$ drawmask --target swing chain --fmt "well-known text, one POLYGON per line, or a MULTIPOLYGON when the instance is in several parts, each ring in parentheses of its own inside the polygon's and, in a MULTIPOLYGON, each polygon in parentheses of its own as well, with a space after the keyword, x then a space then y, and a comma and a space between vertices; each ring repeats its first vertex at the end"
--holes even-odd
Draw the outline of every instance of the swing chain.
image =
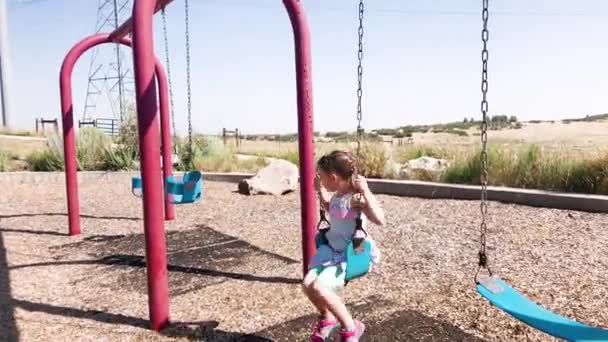
POLYGON ((186 52, 186 64, 187 98, 188 132, 188 143, 187 148, 189 163, 188 167, 191 169, 193 168, 193 152, 192 143, 193 145, 192 136, 192 115, 191 92, 191 76, 190 67, 191 63, 190 54, 190 48, 189 25, 189 1, 185 0, 185 30, 186 52))
MULTIPOLYGON (((359 15, 358 38, 358 63, 357 72, 358 76, 357 99, 357 144, 355 164, 354 177, 358 176, 360 170, 361 142, 363 134, 362 121, 362 103, 363 91, 362 87, 363 75, 363 68, 362 64, 363 56, 363 38, 364 30, 363 26, 364 12, 364 0, 359 0, 359 15)), ((356 230, 362 229, 361 211, 359 211, 356 220, 356 230)), ((361 199, 361 194, 357 195, 359 202, 361 199)), ((356 240, 360 243, 359 239, 356 240)))
POLYGON ((169 45, 167 28, 166 13, 164 6, 161 11, 162 17, 162 22, 164 39, 164 43, 166 62, 166 66, 168 82, 170 102, 171 118, 172 124, 174 151, 175 153, 176 140, 177 136, 174 107, 174 97, 172 83, 171 71, 170 64, 169 45))
POLYGON ((483 27, 481 36, 483 41, 482 60, 482 78, 481 87, 482 93, 481 110, 482 114, 481 131, 481 140, 482 144, 481 159, 481 172, 480 176, 481 190, 481 202, 480 207, 481 213, 480 236, 479 268, 486 268, 491 276, 492 273, 489 267, 486 252, 486 241, 487 225, 486 220, 488 208, 487 198, 488 170, 488 151, 487 142, 488 120, 488 103, 487 99, 488 83, 488 71, 487 67, 489 54, 487 47, 489 36, 488 26, 489 10, 489 0, 482 0, 483 8, 482 13, 483 27))
POLYGON ((361 141, 363 132, 362 123, 362 101, 363 91, 362 89, 363 71, 362 61, 363 57, 363 37, 364 31, 363 27, 364 9, 364 0, 360 0, 359 5, 359 16, 358 39, 358 66, 357 70, 358 74, 357 103, 357 151, 356 150, 357 160, 358 160, 360 155, 361 141))

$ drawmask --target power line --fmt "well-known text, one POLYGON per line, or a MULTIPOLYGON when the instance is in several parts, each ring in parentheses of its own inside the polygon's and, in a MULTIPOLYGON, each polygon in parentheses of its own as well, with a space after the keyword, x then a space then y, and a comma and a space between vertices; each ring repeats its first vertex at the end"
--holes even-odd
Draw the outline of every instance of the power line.
MULTIPOLYGON (((382 8, 369 7, 366 11, 374 13, 398 15, 429 16, 479 16, 479 11, 457 10, 423 9, 382 8)), ((494 11, 493 14, 498 16, 519 17, 607 17, 608 13, 594 12, 592 13, 580 11, 565 12, 549 11, 494 11)), ((260 9, 281 8, 280 2, 272 3, 264 3, 249 1, 227 0, 207 0, 207 3, 213 3, 217 6, 255 8, 260 9)), ((304 7, 309 11, 319 12, 321 11, 344 12, 352 12, 356 10, 356 7, 328 6, 320 5, 316 6, 309 5, 304 7)))
MULTIPOLYGON (((455 10, 425 9, 378 8, 370 7, 366 11, 373 13, 392 15, 419 16, 479 16, 479 11, 455 10)), ((494 16, 517 17, 608 17, 608 13, 596 12, 573 11, 569 12, 549 11, 493 11, 494 16)), ((243 7, 257 9, 268 9, 281 8, 281 4, 278 0, 273 3, 262 3, 258 1, 216 0, 207 0, 207 3, 215 3, 214 6, 237 7, 243 7)), ((305 7, 310 11, 352 12, 353 8, 337 6, 326 6, 322 5, 314 6, 310 5, 305 7)), ((40 3, 47 2, 50 0, 13 0, 8 3, 8 7, 22 7, 34 5, 40 3)))

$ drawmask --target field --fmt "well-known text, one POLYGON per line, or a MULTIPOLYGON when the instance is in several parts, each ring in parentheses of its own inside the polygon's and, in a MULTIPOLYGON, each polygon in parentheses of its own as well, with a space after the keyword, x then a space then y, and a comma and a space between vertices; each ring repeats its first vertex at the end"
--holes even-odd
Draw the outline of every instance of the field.
MULTIPOLYGON (((573 158, 580 157, 594 156, 608 149, 608 122, 575 122, 567 124, 558 121, 554 123, 545 122, 539 123, 524 123, 522 129, 508 129, 496 131, 490 131, 488 135, 490 143, 515 147, 522 145, 536 144, 548 150, 561 153, 566 152, 573 158)), ((427 146, 451 150, 455 150, 455 154, 469 151, 480 145, 479 129, 474 128, 466 131, 469 136, 460 136, 448 133, 413 133, 413 145, 406 148, 414 148, 418 146, 427 146)), ((289 153, 297 153, 297 142, 249 141, 243 141, 240 149, 240 153, 279 155, 289 153)), ((321 152, 336 148, 341 148, 349 144, 319 143, 321 152)), ((385 143, 386 147, 394 150, 397 145, 398 139, 394 138, 394 143, 385 143)))
MULTIPOLYGON (((489 154, 490 181, 491 185, 518 187, 584 193, 608 194, 608 121, 585 121, 559 122, 518 123, 518 128, 508 127, 489 131, 489 154)), ((437 132, 414 132, 410 139, 401 139, 385 136, 364 142, 361 158, 362 173, 369 177, 396 179, 414 179, 465 184, 478 184, 480 172, 479 165, 480 138, 478 126, 474 125, 465 129, 437 132), (445 159, 448 165, 447 169, 437 171, 419 170, 404 173, 403 168, 410 160, 424 156, 445 159)), ((255 172, 266 165, 268 157, 285 159, 298 164, 297 141, 242 140, 238 147, 232 139, 225 146, 219 137, 197 136, 195 144, 194 167, 207 171, 239 172, 255 172)), ((5 171, 27 169, 38 171, 53 171, 62 169, 61 138, 49 136, 46 143, 42 138, 0 135, 0 169, 5 171)), ((79 154, 83 159, 80 164, 82 170, 129 170, 137 168, 137 151, 127 142, 136 141, 135 131, 132 127, 113 142, 93 131, 85 131, 83 136, 79 138, 79 154)), ((315 145, 317 156, 335 149, 347 149, 354 150, 355 144, 352 139, 339 142, 326 138, 319 138, 315 145)), ((182 153, 186 150, 182 141, 179 149, 182 153)))

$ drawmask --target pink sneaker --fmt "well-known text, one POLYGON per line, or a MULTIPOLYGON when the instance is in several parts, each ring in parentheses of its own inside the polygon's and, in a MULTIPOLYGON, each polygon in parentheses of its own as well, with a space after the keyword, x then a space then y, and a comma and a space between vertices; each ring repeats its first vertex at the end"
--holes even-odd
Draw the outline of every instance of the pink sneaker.
POLYGON ((334 329, 338 326, 339 322, 337 321, 331 321, 320 318, 315 325, 309 342, 324 342, 331 334, 334 329))
POLYGON ((365 329, 365 325, 361 322, 357 320, 354 320, 356 328, 354 331, 346 331, 342 329, 340 331, 340 337, 338 341, 341 342, 358 342, 363 334, 364 334, 365 329))

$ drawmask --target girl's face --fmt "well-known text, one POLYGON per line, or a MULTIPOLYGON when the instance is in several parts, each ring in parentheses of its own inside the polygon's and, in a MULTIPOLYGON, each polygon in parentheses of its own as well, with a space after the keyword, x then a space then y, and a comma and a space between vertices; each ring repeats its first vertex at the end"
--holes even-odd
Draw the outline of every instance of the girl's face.
POLYGON ((343 179, 335 173, 322 170, 320 170, 320 179, 322 186, 330 192, 344 192, 348 191, 349 185, 348 181, 343 179))

